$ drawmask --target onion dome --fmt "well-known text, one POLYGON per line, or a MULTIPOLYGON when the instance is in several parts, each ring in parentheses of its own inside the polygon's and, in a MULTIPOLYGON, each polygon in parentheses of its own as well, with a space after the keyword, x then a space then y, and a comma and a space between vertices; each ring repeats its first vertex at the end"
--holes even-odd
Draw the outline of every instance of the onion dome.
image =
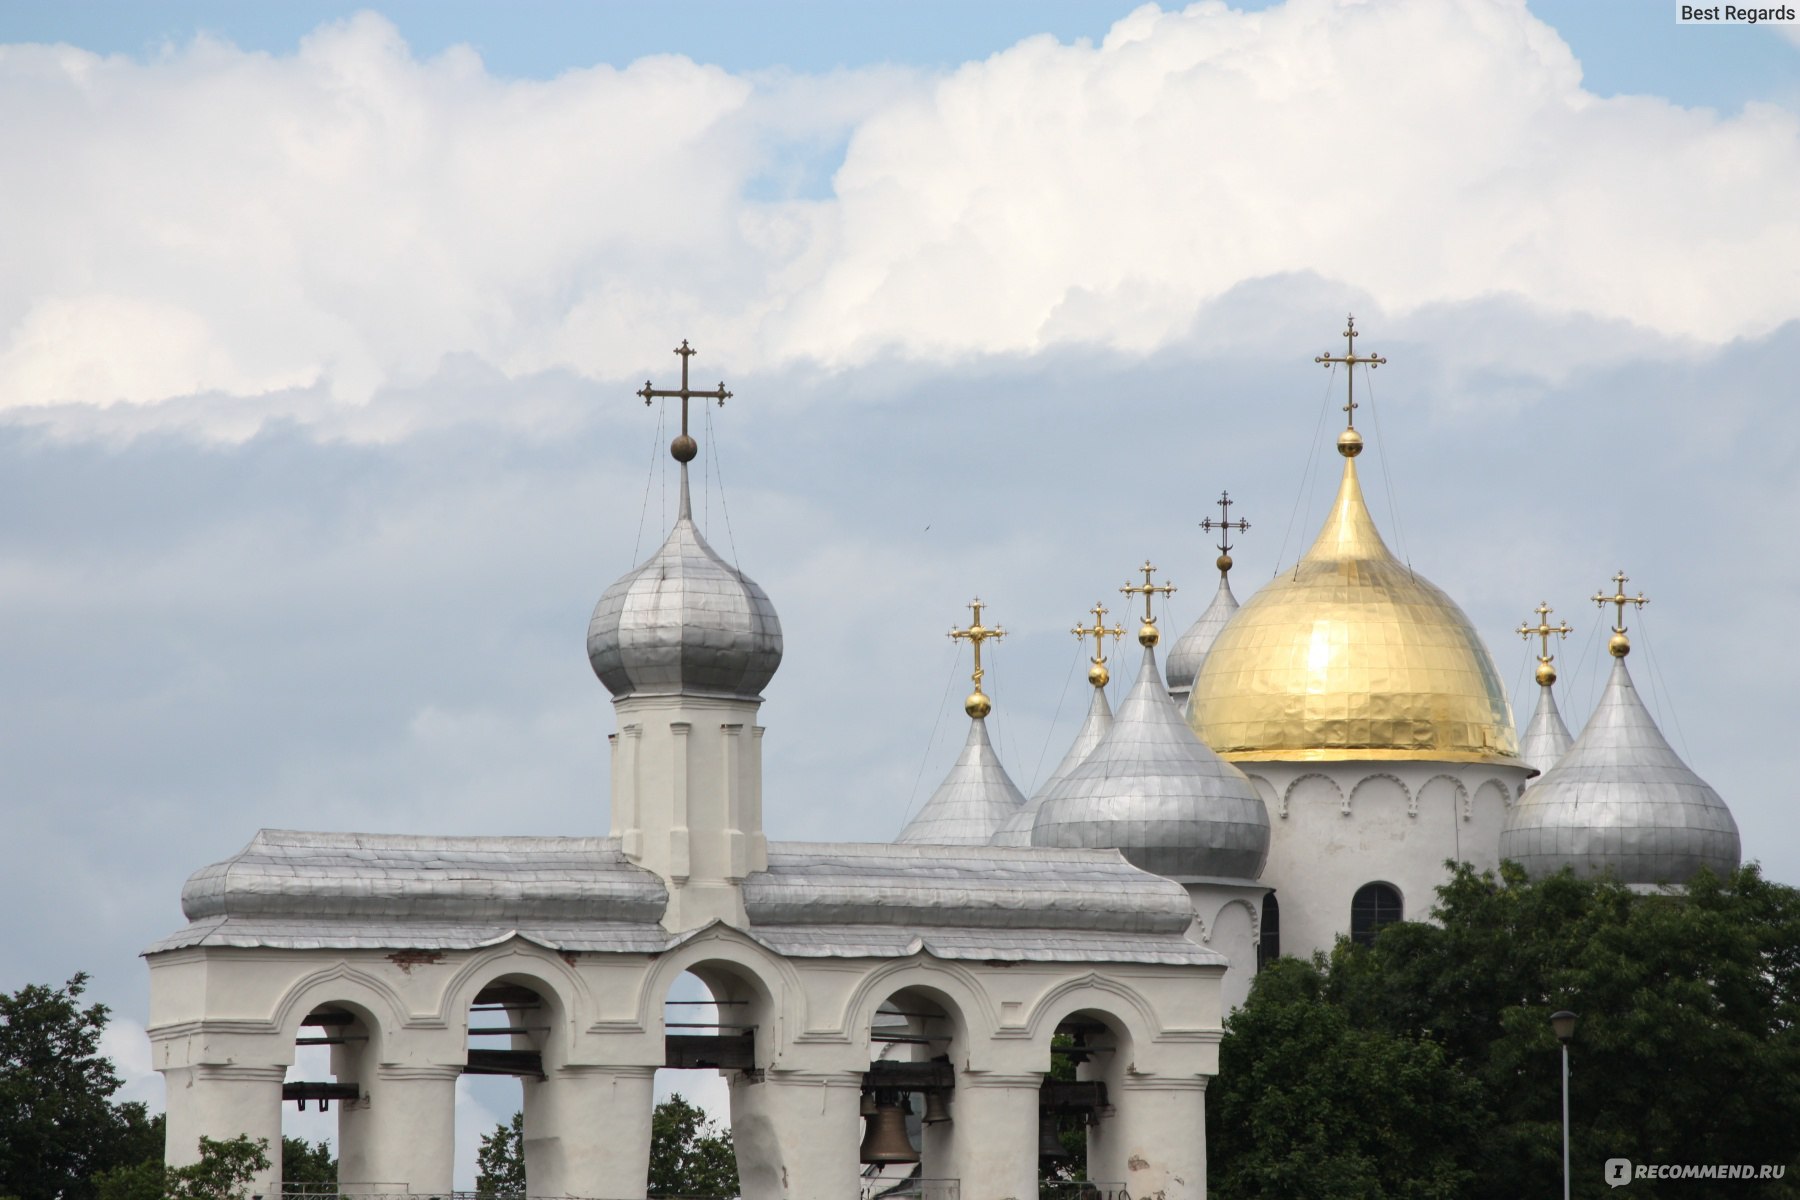
POLYGON ((1139 676, 1099 745, 1043 800, 1032 829, 1033 845, 1070 848, 1116 848, 1139 868, 1166 875, 1253 879, 1260 874, 1269 849, 1270 827, 1265 806, 1246 776, 1193 737, 1160 680, 1152 636, 1146 643, 1139 676))
POLYGON ((1509 703, 1491 657, 1469 619, 1448 595, 1392 556, 1368 513, 1353 461, 1363 439, 1350 428, 1337 441, 1345 460, 1343 478, 1330 515, 1314 543, 1295 567, 1258 591, 1217 635, 1196 676, 1187 711, 1192 728, 1202 741, 1232 761, 1410 760, 1517 764, 1517 738, 1509 703))
POLYGON ((971 716, 969 735, 955 764, 924 806, 896 837, 895 842, 946 845, 974 845, 990 843, 1003 823, 1024 807, 1025 799, 1000 762, 988 738, 984 716, 971 716))
POLYGON ((663 544, 646 561, 608 588, 594 610, 588 633, 588 651, 593 670, 615 698, 664 695, 712 696, 757 700, 781 663, 783 641, 777 614, 763 589, 721 558, 702 537, 692 520, 686 461, 681 462, 679 517, 663 544))
POLYGON ((1734 820, 1719 794, 1682 761, 1665 739, 1635 689, 1624 661, 1631 648, 1622 619, 1625 605, 1648 603, 1641 593, 1634 599, 1623 594, 1624 572, 1620 572, 1616 596, 1595 596, 1597 603, 1617 605, 1620 614, 1608 646, 1615 663, 1599 703, 1575 744, 1512 806, 1500 839, 1501 858, 1515 860, 1537 879, 1570 867, 1583 878, 1609 873, 1628 885, 1686 884, 1703 866, 1724 874, 1740 865, 1740 837, 1734 820))
POLYGON ((1059 783, 1077 768, 1103 739, 1113 722, 1113 715, 1103 685, 1092 688, 1093 698, 1087 716, 1072 745, 1056 768, 1021 809, 1006 819, 992 839, 992 844, 1004 846, 1029 846, 1038 809, 1059 783))
MULTIPOLYGON (((1185 704, 1199 670, 1225 624, 1238 612, 1240 606, 1229 586, 1228 567, 1222 569, 1218 592, 1204 612, 1176 641, 1169 652, 1166 667, 1169 692, 1178 705, 1185 704)), ((1229 559, 1221 555, 1221 561, 1228 563, 1229 559)))
POLYGON ((1521 744, 1520 756, 1526 765, 1537 770, 1541 775, 1548 772, 1571 748, 1573 740, 1561 716, 1554 697, 1552 684, 1541 685, 1537 705, 1521 744))

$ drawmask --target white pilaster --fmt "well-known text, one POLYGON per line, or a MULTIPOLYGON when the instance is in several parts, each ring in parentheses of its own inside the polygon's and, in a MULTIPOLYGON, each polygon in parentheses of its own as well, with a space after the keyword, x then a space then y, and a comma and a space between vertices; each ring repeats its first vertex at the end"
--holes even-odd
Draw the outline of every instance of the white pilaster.
POLYGON ((199 1161, 201 1136, 223 1141, 242 1135, 266 1142, 270 1166, 249 1182, 251 1194, 272 1193, 281 1177, 281 1149, 282 1089, 286 1066, 201 1065, 163 1069, 167 1089, 165 1159, 169 1166, 183 1166, 199 1161))
POLYGON ((1162 1197, 1166 1200, 1203 1200, 1206 1194, 1205 1076, 1177 1078, 1135 1076, 1127 1073, 1121 1083, 1108 1086, 1108 1100, 1115 1112, 1090 1131, 1089 1176, 1098 1180, 1123 1182, 1133 1197, 1162 1197))
POLYGON ((412 1193, 439 1194, 452 1190, 455 1143, 455 1084, 462 1070, 461 1064, 406 1066, 382 1064, 364 1081, 368 1108, 355 1114, 364 1139, 362 1158, 370 1182, 407 1185, 412 1193))
POLYGON ((570 1065, 555 1070, 547 1079, 526 1086, 524 1118, 524 1149, 528 1196, 608 1197, 612 1200, 641 1200, 646 1195, 654 1096, 655 1068, 570 1065))
POLYGON ((956 1125, 954 1177, 961 1179, 960 1200, 1024 1200, 1037 1195, 1040 1073, 1009 1075, 963 1072, 958 1075, 954 1101, 956 1125))
POLYGON ((743 1200, 821 1200, 832 1197, 854 1197, 859 1194, 860 1170, 857 1151, 862 1133, 859 1111, 862 1071, 821 1073, 769 1071, 761 1082, 752 1082, 749 1073, 737 1072, 731 1078, 732 1126, 743 1200))

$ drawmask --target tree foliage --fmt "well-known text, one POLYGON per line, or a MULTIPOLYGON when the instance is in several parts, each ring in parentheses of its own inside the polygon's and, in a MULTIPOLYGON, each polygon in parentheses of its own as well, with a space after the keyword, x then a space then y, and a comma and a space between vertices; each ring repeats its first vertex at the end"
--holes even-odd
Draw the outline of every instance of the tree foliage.
MULTIPOLYGON (((652 1118, 648 1189, 651 1196, 686 1197, 732 1197, 738 1194, 738 1179, 731 1133, 717 1129, 702 1109, 676 1094, 655 1107, 652 1118)), ((523 1113, 516 1113, 510 1122, 496 1126, 493 1132, 483 1137, 478 1156, 477 1192, 482 1197, 524 1196, 526 1184, 523 1150, 523 1113)))
POLYGON ((95 1200, 95 1174, 161 1155, 160 1123, 152 1120, 141 1103, 114 1105, 112 1097, 122 1085, 110 1061, 98 1051, 109 1012, 104 1005, 80 1005, 88 976, 78 973, 60 988, 30 984, 11 994, 0 993, 0 1194, 26 1200, 95 1200))
POLYGON ((305 1139, 283 1136, 282 1177, 284 1185, 336 1185, 338 1178, 338 1164, 329 1142, 308 1143, 305 1139))
POLYGON ((254 1176, 269 1168, 268 1141, 241 1135, 231 1140, 217 1140, 202 1136, 199 1140, 199 1161, 177 1168, 166 1168, 159 1158, 126 1165, 101 1173, 95 1180, 98 1200, 237 1200, 245 1195, 254 1176))
MULTIPOLYGON (((1406 922, 1386 927, 1369 949, 1340 942, 1329 959, 1281 960, 1259 975, 1249 1001, 1229 1021, 1219 1074, 1208 1094, 1212 1178, 1219 1197, 1379 1196, 1500 1200, 1555 1191, 1561 1176, 1561 1059, 1548 1014, 1567 1007, 1580 1017, 1572 1050, 1572 1171, 1575 1196, 1606 1195, 1601 1166, 1611 1156, 1639 1162, 1785 1164, 1782 1182, 1733 1182, 1734 1197, 1800 1197, 1800 891, 1770 883, 1752 865, 1722 879, 1703 874, 1680 895, 1640 895, 1617 883, 1577 880, 1567 873, 1533 884, 1509 863, 1498 875, 1457 867, 1439 894, 1434 923, 1406 922)), ((1697 1194, 1691 1182, 1639 1180, 1633 1198, 1697 1194)))

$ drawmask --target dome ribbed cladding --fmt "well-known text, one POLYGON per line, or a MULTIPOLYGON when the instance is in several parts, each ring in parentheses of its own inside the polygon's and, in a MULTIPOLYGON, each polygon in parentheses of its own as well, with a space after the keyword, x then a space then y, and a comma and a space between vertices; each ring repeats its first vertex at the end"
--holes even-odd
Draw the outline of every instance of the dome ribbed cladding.
POLYGON ((992 839, 992 844, 1003 846, 1029 846, 1038 809, 1059 784, 1098 746, 1111 726, 1113 715, 1103 688, 1094 688, 1090 709, 1074 741, 1059 764, 1023 807, 1005 820, 992 839))
POLYGON ((954 766, 920 811, 895 838, 895 842, 946 845, 981 845, 990 843, 1001 826, 1024 806, 1025 800, 999 760, 989 740, 984 719, 973 718, 964 747, 954 766))
POLYGON ((1540 695, 1533 716, 1521 743, 1520 756, 1527 766, 1537 769, 1541 773, 1547 773, 1572 746, 1573 740, 1560 714, 1551 686, 1540 685, 1540 695))
POLYGON ((594 610, 588 633, 588 653, 595 673, 616 699, 649 695, 685 695, 757 699, 780 665, 783 643, 779 619, 765 592, 753 581, 722 560, 701 535, 692 521, 685 464, 681 476, 681 506, 678 520, 664 542, 648 560, 609 587, 594 610))
POLYGON ((1043 801, 1033 827, 1032 845, 1060 847, 1115 848, 1139 868, 1165 875, 1254 879, 1260 874, 1269 850, 1270 826, 1265 805, 1246 776, 1194 738, 1162 684, 1153 649, 1146 646, 1140 674, 1103 740, 1043 801))
POLYGON ((1595 876, 1610 871, 1621 882, 1644 885, 1685 883, 1703 866, 1720 873, 1734 870, 1740 862, 1740 840, 1735 821, 1718 793, 1687 766, 1669 745, 1638 695, 1622 658, 1615 658, 1611 676, 1595 712, 1570 750, 1525 792, 1511 810, 1501 836, 1500 857, 1516 861, 1537 879, 1569 866, 1580 876, 1595 876))

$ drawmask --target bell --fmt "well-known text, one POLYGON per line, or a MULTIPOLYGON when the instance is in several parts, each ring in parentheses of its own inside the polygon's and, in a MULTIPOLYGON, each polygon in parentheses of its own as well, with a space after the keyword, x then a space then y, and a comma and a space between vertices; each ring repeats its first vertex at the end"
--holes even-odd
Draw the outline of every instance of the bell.
POLYGON ((865 1090, 861 1095, 860 1100, 859 1115, 866 1118, 874 1115, 877 1110, 876 1099, 873 1093, 865 1090))
POLYGON ((902 1163, 918 1163, 921 1158, 919 1151, 914 1148, 906 1130, 906 1109, 899 1103, 879 1103, 874 1114, 867 1119, 866 1132, 860 1148, 860 1161, 865 1164, 902 1163))
POLYGON ((940 1089, 924 1092, 925 1104, 922 1122, 926 1125, 950 1121, 951 1117, 948 1106, 948 1092, 940 1089))
POLYGON ((1039 1160, 1050 1160, 1059 1161, 1073 1157, 1060 1140, 1058 1123, 1054 1114, 1049 1112, 1042 1112, 1040 1116, 1039 1160))

